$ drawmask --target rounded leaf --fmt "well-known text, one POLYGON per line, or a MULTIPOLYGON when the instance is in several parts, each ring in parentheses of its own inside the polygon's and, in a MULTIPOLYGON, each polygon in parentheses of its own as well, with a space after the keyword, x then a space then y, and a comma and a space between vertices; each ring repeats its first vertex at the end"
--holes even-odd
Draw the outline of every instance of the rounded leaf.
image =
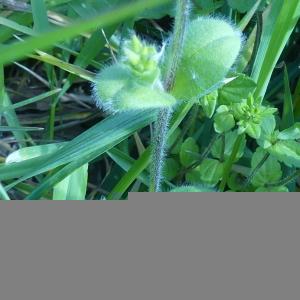
POLYGON ((179 99, 185 99, 189 100, 197 97, 203 92, 223 80, 234 63, 241 49, 242 41, 242 37, 240 32, 230 24, 224 20, 216 18, 206 17, 200 17, 190 22, 188 26, 183 47, 182 59, 176 73, 176 77, 172 92, 175 97, 179 99))
POLYGON ((292 140, 281 140, 276 143, 267 149, 269 153, 285 164, 290 167, 295 167, 300 168, 300 143, 297 142, 292 140))
POLYGON ((288 188, 284 186, 279 186, 277 187, 261 187, 255 190, 255 192, 289 192, 288 188))
MULTIPOLYGON (((278 182, 281 179, 282 175, 281 165, 280 164, 276 158, 272 156, 269 156, 268 158, 261 167, 252 180, 252 184, 257 187, 263 186, 266 184, 278 182)), ((256 150, 252 157, 251 164, 251 169, 254 170, 261 161, 266 154, 268 152, 262 148, 260 147, 256 149, 256 150)))
POLYGON ((164 179, 169 181, 176 177, 180 168, 180 165, 176 160, 172 158, 167 158, 164 165, 163 176, 164 174, 164 179))
MULTIPOLYGON (((233 131, 230 131, 225 133, 225 141, 224 158, 227 159, 229 158, 233 150, 234 145, 238 135, 237 130, 233 131)), ((223 151, 223 142, 222 138, 219 138, 214 144, 212 147, 212 151, 211 152, 214 157, 219 159, 223 156, 222 155, 221 151, 223 151)), ((246 144, 246 140, 245 135, 244 135, 241 143, 236 156, 235 162, 237 161, 243 156, 246 144)))
POLYGON ((190 183, 197 184, 202 183, 214 186, 215 185, 221 180, 223 173, 223 163, 221 163, 217 160, 211 159, 205 159, 199 166, 192 171, 188 173, 187 173, 186 177, 187 181, 192 182, 190 183))
POLYGON ((190 137, 189 137, 182 143, 180 151, 180 161, 183 166, 188 166, 190 165, 197 160, 197 158, 199 155, 199 147, 196 142, 194 138, 190 137))
POLYGON ((200 104, 202 107, 205 114, 208 118, 211 118, 213 115, 215 111, 217 103, 218 96, 218 92, 216 91, 213 92, 205 96, 200 100, 200 104))
POLYGON ((235 125, 235 120, 233 114, 229 111, 227 107, 222 105, 222 106, 219 107, 216 114, 214 118, 214 128, 217 133, 221 133, 226 132, 232 129, 235 125))

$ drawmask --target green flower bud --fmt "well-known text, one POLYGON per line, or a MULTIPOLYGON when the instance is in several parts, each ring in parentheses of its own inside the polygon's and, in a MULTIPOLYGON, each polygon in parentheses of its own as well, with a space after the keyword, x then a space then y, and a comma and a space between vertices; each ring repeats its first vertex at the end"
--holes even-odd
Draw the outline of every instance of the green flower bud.
POLYGON ((223 80, 234 63, 241 49, 242 43, 242 36, 240 32, 227 22, 220 19, 208 17, 200 17, 190 22, 188 26, 184 42, 181 62, 177 70, 175 82, 173 88, 172 93, 176 98, 181 99, 188 100, 199 97, 200 94, 223 80))
POLYGON ((146 82, 153 83, 159 79, 160 73, 159 65, 160 55, 154 46, 146 44, 139 40, 137 36, 134 35, 132 38, 124 43, 123 56, 121 60, 128 68, 131 73, 139 79, 146 82))
POLYGON ((103 69, 96 77, 93 88, 93 94, 97 106, 111 113, 133 110, 156 108, 172 107, 176 102, 175 98, 163 90, 160 80, 159 55, 154 46, 144 44, 134 35, 131 40, 125 42, 123 52, 123 56, 119 62, 103 69))
POLYGON ((264 119, 272 117, 277 110, 276 108, 269 107, 261 105, 263 99, 259 97, 255 99, 251 93, 247 99, 242 99, 241 103, 234 103, 232 106, 234 117, 238 122, 239 129, 238 130, 239 134, 245 132, 251 137, 255 139, 259 138, 261 134, 262 123, 264 119))

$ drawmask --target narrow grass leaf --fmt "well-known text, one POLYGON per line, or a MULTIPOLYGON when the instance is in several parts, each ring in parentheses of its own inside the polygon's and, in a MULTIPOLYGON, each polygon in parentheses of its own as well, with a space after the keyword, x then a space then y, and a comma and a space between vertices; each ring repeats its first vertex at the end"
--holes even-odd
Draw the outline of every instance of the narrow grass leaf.
POLYGON ((290 127, 294 124, 294 119, 293 102, 291 90, 290 91, 289 76, 288 71, 286 65, 284 67, 284 98, 283 109, 281 125, 281 130, 286 129, 290 127))
POLYGON ((39 95, 17 103, 4 107, 6 108, 1 108, 0 106, 0 113, 1 113, 10 109, 15 109, 31 104, 45 99, 55 94, 59 93, 60 89, 55 89, 55 90, 43 93, 39 95))
POLYGON ((31 5, 33 18, 34 24, 34 30, 38 32, 44 32, 48 30, 49 28, 49 24, 48 20, 47 11, 46 5, 44 0, 31 0, 31 5))
POLYGON ((61 41, 72 38, 83 32, 93 30, 98 27, 103 28, 117 23, 130 17, 138 14, 146 8, 153 8, 169 2, 171 0, 142 0, 118 8, 108 12, 99 15, 91 19, 81 21, 64 28, 55 29, 38 36, 29 38, 25 42, 14 43, 8 46, 2 46, 0 49, 1 55, 0 60, 0 64, 6 64, 29 54, 36 49, 43 49, 51 47, 54 44, 61 41))
POLYGON ((10 199, 6 191, 0 181, 0 200, 10 200, 10 199))
POLYGON ((86 190, 87 190, 88 170, 88 164, 84 164, 84 165, 76 170, 70 175, 54 186, 53 195, 53 200, 85 200, 86 190))
MULTIPOLYGON (((299 19, 300 15, 300 4, 299 0, 288 0, 290 1, 285 1, 281 8, 280 12, 274 24, 274 28, 270 28, 271 37, 264 56, 263 57, 263 62, 259 71, 259 72, 256 65, 256 71, 254 78, 257 79, 257 89, 255 93, 256 96, 264 96, 272 74, 278 60, 293 30, 299 19), (255 75, 259 73, 259 75, 255 75)), ((273 1, 271 5, 278 6, 281 1, 273 1)))
POLYGON ((12 179, 21 177, 20 182, 36 175, 50 170, 73 161, 80 162, 77 168, 88 162, 83 159, 89 155, 91 155, 91 160, 95 158, 95 152, 98 156, 113 147, 121 141, 125 139, 139 129, 149 124, 154 121, 157 113, 155 110, 150 110, 146 113, 143 111, 132 113, 117 114, 109 117, 94 126, 78 136, 61 148, 52 154, 39 157, 11 165, 0 166, 0 180, 12 179))
POLYGON ((19 126, 21 127, 5 126, 0 126, 0 133, 1 131, 4 132, 15 132, 32 131, 39 131, 44 130, 44 128, 36 127, 23 127, 19 126))

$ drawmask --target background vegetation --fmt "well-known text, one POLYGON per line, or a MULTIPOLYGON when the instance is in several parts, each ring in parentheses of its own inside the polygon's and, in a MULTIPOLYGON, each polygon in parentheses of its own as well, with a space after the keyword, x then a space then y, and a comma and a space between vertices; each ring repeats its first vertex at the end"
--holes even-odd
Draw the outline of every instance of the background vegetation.
MULTIPOLYGON (((91 84, 99 70, 117 59, 122 42, 134 31, 144 39, 161 46, 172 30, 175 1, 163 0, 97 0, 78 1, 74 0, 34 0, 28 1, 0 0, 0 199, 49 199, 58 200, 125 199, 129 191, 147 191, 149 184, 150 143, 153 130, 152 122, 156 119, 156 111, 126 113, 108 116, 96 107, 91 96, 91 84)), ((220 15, 228 19, 243 31, 245 38, 244 48, 236 65, 237 70, 250 76, 257 84, 256 94, 265 96, 265 101, 279 108, 278 116, 281 129, 288 128, 300 119, 300 27, 299 23, 300 7, 298 0, 248 1, 226 0, 193 0, 192 17, 200 15, 220 15)), ((188 181, 198 185, 203 183, 202 175, 197 174, 197 168, 203 159, 209 155, 210 143, 214 140, 213 121, 206 118, 202 108, 196 104, 183 104, 177 108, 171 120, 163 189, 167 191, 188 181)), ((251 172, 251 160, 256 147, 255 142, 250 140, 246 146, 245 155, 233 165, 228 178, 227 189, 238 191, 241 183, 251 172)), ((275 163, 262 175, 271 180, 278 171, 275 163)), ((280 180, 294 174, 296 168, 283 168, 280 180)), ((288 185, 289 191, 299 191, 295 175, 288 185)), ((258 187, 250 185, 248 191, 255 191, 258 187)))

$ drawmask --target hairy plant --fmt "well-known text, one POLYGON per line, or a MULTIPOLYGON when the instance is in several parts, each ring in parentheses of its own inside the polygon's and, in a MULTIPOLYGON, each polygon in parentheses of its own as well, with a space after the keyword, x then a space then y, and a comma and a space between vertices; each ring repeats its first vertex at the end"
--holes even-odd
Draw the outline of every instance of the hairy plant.
POLYGON ((86 1, 84 6, 77 1, 32 1, 22 14, 16 6, 2 5, 0 44, 1 49, 0 66, 0 198, 5 200, 21 198, 28 199, 125 199, 128 191, 193 191, 276 192, 299 191, 300 159, 300 123, 299 34, 300 1, 296 0, 251 1, 129 0, 86 1), (95 109, 85 84, 92 85, 92 97, 99 110, 95 109))
MULTIPOLYGON (((177 10, 174 28, 174 32, 171 36, 168 44, 159 54, 154 45, 149 45, 140 41, 138 37, 134 35, 131 39, 125 42, 123 46, 121 60, 104 69, 97 75, 93 90, 95 99, 98 106, 112 113, 120 111, 154 108, 162 109, 158 115, 153 142, 153 149, 150 187, 150 191, 160 191, 161 183, 163 177, 162 170, 164 165, 165 147, 169 121, 172 112, 172 108, 176 101, 195 101, 222 82, 234 63, 239 54, 242 44, 242 33, 228 22, 219 18, 207 17, 199 17, 193 20, 189 20, 190 4, 188 0, 179 0, 177 4, 177 10), (162 63, 159 62, 162 55, 162 63)), ((212 116, 216 102, 208 114, 212 116)))

